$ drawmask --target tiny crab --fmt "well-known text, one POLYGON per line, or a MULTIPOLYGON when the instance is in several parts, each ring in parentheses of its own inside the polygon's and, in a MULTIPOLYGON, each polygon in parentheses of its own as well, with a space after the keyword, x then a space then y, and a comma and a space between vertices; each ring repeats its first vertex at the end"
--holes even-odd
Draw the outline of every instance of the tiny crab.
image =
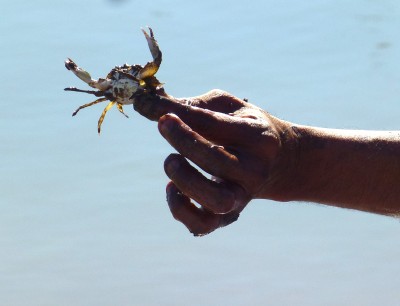
POLYGON ((110 101, 103 111, 98 121, 98 133, 100 134, 102 123, 107 112, 110 108, 116 105, 118 109, 124 116, 128 117, 123 110, 123 105, 134 104, 137 97, 142 94, 148 92, 153 92, 162 87, 162 84, 156 79, 155 75, 158 70, 162 60, 162 55, 157 42, 154 37, 152 29, 148 26, 149 33, 142 29, 146 39, 153 58, 153 61, 147 63, 144 67, 140 65, 131 65, 125 64, 121 66, 117 66, 111 70, 105 78, 100 78, 97 80, 92 79, 90 74, 86 71, 78 66, 72 59, 68 58, 65 62, 65 67, 70 70, 79 78, 93 88, 98 90, 84 90, 73 87, 64 88, 68 91, 82 92, 95 95, 98 99, 90 103, 85 104, 81 106, 73 112, 72 116, 75 116, 81 109, 106 101, 110 101))

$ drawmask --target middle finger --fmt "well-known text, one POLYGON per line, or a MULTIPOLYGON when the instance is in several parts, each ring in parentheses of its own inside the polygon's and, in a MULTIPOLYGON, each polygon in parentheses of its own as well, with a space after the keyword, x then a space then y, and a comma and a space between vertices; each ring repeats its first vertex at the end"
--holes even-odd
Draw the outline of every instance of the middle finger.
POLYGON ((236 156, 226 151, 223 147, 215 145, 194 131, 174 114, 167 114, 160 118, 159 123, 159 129, 164 138, 180 153, 187 158, 192 161, 205 171, 211 174, 228 180, 235 181, 240 178, 240 162, 236 156))

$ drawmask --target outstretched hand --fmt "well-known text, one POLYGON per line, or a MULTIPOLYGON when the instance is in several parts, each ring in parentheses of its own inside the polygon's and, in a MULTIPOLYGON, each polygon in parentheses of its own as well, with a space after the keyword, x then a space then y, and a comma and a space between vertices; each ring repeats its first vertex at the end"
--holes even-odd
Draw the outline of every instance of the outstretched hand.
POLYGON ((169 155, 164 164, 165 172, 171 180, 166 189, 168 205, 174 218, 180 221, 195 235, 203 235, 236 221, 240 213, 253 198, 266 198, 285 201, 284 195, 290 166, 294 163, 292 155, 297 143, 288 123, 271 116, 261 109, 223 91, 215 90, 204 95, 191 98, 176 99, 162 92, 157 95, 147 94, 140 97, 134 106, 136 111, 151 120, 158 121, 159 133, 180 153, 169 155), (211 176, 210 180, 187 161, 192 162, 211 176), (195 205, 192 200, 200 204, 195 205))

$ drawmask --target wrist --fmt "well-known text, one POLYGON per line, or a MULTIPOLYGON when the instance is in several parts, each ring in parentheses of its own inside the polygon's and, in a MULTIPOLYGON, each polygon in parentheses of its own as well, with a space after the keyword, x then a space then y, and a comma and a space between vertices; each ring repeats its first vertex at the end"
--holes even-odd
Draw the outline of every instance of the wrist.
POLYGON ((298 193, 298 184, 296 183, 297 179, 295 173, 298 173, 298 167, 300 155, 300 145, 301 137, 295 125, 289 122, 270 116, 269 120, 271 125, 274 129, 277 139, 279 139, 279 148, 275 158, 272 161, 268 175, 268 180, 261 192, 259 197, 283 202, 295 200, 298 193))
POLYGON ((355 156, 355 149, 364 143, 363 136, 358 139, 351 131, 339 130, 333 130, 292 124, 289 129, 291 137, 287 144, 283 143, 283 150, 288 151, 287 155, 291 155, 291 161, 288 165, 284 183, 284 201, 305 201, 321 203, 347 207, 349 203, 358 203, 362 195, 361 189, 366 188, 361 184, 355 186, 354 179, 363 179, 360 176, 360 167, 365 167, 364 163, 360 162, 363 156, 355 156))
POLYGON ((285 200, 307 201, 383 214, 397 214, 400 210, 400 196, 398 192, 400 177, 400 137, 398 132, 382 132, 326 129, 292 124, 291 129, 295 134, 297 149, 293 152, 295 161, 290 168, 290 172, 285 186, 286 196, 285 200))
POLYGON ((274 169, 275 177, 274 193, 271 199, 281 201, 306 201, 324 203, 330 203, 341 202, 334 197, 338 194, 340 188, 342 197, 346 186, 342 186, 338 178, 343 178, 343 172, 347 171, 347 166, 352 163, 351 152, 351 144, 354 140, 350 137, 344 137, 339 133, 315 127, 298 125, 282 121, 280 123, 279 136, 281 140, 281 150, 274 169))
POLYGON ((331 163, 336 159, 329 156, 332 152, 334 145, 331 144, 335 141, 318 128, 291 124, 290 129, 296 145, 295 150, 291 151, 293 161, 289 171, 285 187, 286 201, 301 201, 324 202, 324 198, 327 194, 332 193, 332 175, 334 176, 336 165, 331 163))

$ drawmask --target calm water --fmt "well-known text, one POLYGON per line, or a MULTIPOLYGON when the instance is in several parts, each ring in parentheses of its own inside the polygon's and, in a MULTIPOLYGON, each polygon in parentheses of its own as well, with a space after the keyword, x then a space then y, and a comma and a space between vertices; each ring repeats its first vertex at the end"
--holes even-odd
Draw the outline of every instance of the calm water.
POLYGON ((202 238, 194 238, 170 216, 165 200, 164 187, 167 181, 162 168, 163 160, 172 150, 159 135, 155 126, 128 108, 129 120, 125 119, 114 109, 106 116, 101 137, 97 137, 97 120, 104 106, 95 106, 72 118, 71 113, 78 106, 92 99, 84 94, 62 92, 63 87, 84 84, 64 69, 63 60, 68 56, 91 72, 94 77, 104 76, 115 64, 147 62, 151 57, 139 28, 146 25, 152 25, 164 55, 164 60, 158 75, 169 93, 176 96, 198 95, 213 88, 221 88, 243 97, 284 119, 303 124, 339 128, 380 129, 399 129, 400 105, 400 4, 399 0, 309 1, 254 1, 250 2, 214 1, 84 1, 15 0, 2 2, 0 24, 1 110, 0 118, 0 305, 367 305, 397 305, 400 297, 400 222, 396 219, 302 203, 252 202, 234 225, 202 238))

